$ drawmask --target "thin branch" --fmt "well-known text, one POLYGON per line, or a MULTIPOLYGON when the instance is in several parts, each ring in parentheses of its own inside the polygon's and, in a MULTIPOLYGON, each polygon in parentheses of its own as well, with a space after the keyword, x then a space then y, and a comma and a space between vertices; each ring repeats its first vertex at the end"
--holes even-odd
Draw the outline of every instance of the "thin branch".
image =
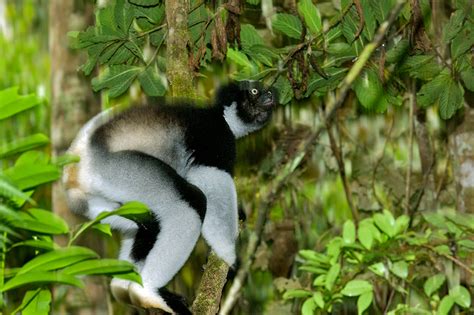
POLYGON ((415 82, 414 79, 411 83, 410 93, 409 100, 409 131, 408 166, 406 174, 405 200, 405 214, 408 215, 410 214, 410 205, 411 183, 411 179, 413 156, 413 150, 414 128, 414 117, 415 97, 416 89, 415 82))
MULTIPOLYGON (((266 193, 262 194, 257 220, 254 231, 250 233, 246 256, 243 260, 242 266, 238 271, 227 296, 223 303, 221 310, 219 314, 223 315, 227 314, 231 311, 239 296, 240 291, 244 284, 255 256, 256 249, 261 240, 263 231, 267 218, 269 210, 278 197, 284 186, 305 157, 314 151, 314 145, 325 128, 325 123, 311 135, 299 144, 298 149, 283 167, 277 178, 273 181, 273 185, 269 187, 266 193)), ((382 23, 378 29, 373 41, 365 46, 359 58, 354 64, 340 85, 339 93, 334 102, 330 102, 327 107, 329 111, 326 115, 324 121, 329 123, 333 120, 337 110, 342 107, 354 81, 360 74, 366 64, 374 52, 383 42, 386 34, 394 22, 405 2, 404 0, 398 0, 395 6, 392 10, 388 19, 382 23)))

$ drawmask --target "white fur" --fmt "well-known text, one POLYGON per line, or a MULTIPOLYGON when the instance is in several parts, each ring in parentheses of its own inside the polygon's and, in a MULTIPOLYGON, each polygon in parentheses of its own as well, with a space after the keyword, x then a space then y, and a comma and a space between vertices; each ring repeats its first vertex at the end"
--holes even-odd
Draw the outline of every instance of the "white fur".
POLYGON ((207 209, 202 229, 202 233, 207 242, 220 258, 231 266, 236 262, 235 241, 238 235, 238 218, 237 195, 233 179, 230 174, 214 167, 202 166, 198 167, 193 167, 188 173, 186 177, 188 181, 201 189, 207 197, 207 209))
POLYGON ((224 118, 231 130, 235 137, 236 138, 240 138, 250 133, 259 129, 260 127, 255 124, 247 124, 238 116, 237 111, 237 103, 233 102, 230 106, 226 106, 224 110, 224 118))

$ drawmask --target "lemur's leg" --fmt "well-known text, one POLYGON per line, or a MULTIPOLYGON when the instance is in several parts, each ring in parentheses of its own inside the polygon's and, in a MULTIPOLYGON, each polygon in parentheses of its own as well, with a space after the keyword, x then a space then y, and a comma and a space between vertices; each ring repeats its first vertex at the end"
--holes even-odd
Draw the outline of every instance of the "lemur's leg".
POLYGON ((182 300, 162 289, 167 283, 178 272, 189 256, 199 236, 206 209, 206 197, 197 187, 191 184, 177 174, 175 170, 160 160, 146 154, 134 151, 121 151, 113 153, 102 152, 94 161, 93 170, 96 175, 92 184, 94 192, 121 203, 134 200, 142 202, 149 207, 153 214, 150 219, 137 224, 138 228, 132 242, 128 243, 131 260, 142 266, 140 273, 142 277, 143 286, 133 283, 129 287, 129 294, 132 302, 138 306, 148 308, 160 308, 170 312, 189 312, 182 300))
POLYGON ((236 261, 236 252, 235 244, 238 234, 238 219, 237 196, 234 182, 232 176, 226 172, 213 167, 201 166, 199 167, 193 167, 187 174, 186 179, 191 183, 199 187, 205 193, 207 200, 207 209, 202 229, 202 233, 207 242, 220 258, 222 258, 229 266, 233 266, 236 261))

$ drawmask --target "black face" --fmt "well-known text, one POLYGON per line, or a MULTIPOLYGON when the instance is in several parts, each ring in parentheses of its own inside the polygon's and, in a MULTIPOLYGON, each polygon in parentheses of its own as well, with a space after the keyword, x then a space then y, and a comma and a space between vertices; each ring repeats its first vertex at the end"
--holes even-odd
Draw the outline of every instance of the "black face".
POLYGON ((247 123, 255 123, 262 125, 269 121, 273 109, 277 103, 276 93, 271 89, 266 89, 259 81, 242 81, 239 85, 244 99, 238 104, 238 114, 243 121, 247 123))

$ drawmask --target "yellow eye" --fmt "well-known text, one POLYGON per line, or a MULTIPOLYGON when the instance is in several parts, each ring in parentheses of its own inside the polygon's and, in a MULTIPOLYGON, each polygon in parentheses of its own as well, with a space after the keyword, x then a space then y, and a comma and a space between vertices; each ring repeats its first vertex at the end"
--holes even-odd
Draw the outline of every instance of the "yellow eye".
POLYGON ((259 93, 257 89, 256 90, 255 88, 251 90, 251 94, 253 95, 257 95, 259 93))

